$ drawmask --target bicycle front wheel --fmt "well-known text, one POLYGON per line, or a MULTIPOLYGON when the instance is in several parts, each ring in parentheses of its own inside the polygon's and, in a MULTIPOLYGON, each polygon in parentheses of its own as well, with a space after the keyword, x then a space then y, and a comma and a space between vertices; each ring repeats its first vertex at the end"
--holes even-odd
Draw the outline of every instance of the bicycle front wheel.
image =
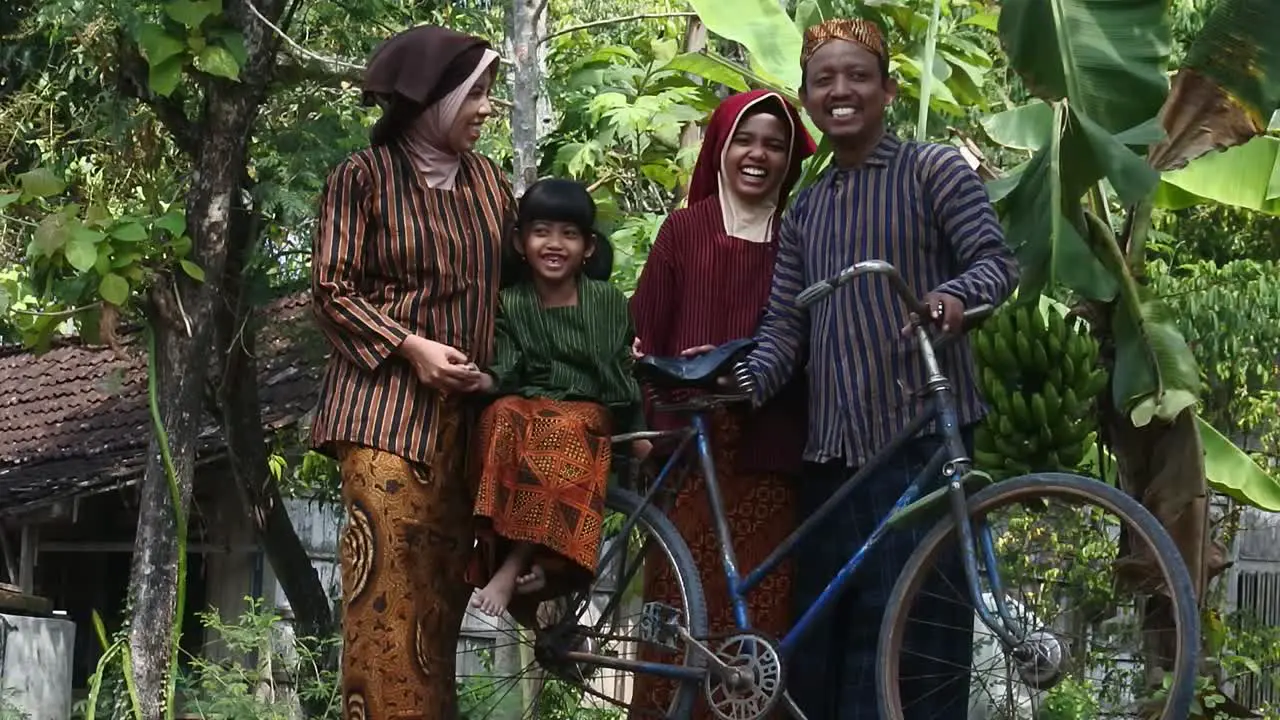
POLYGON ((1065 717, 1182 720, 1187 717, 1194 692, 1199 627, 1197 604, 1189 573, 1171 538, 1151 513, 1122 491, 1089 478, 1061 473, 1042 473, 1006 480, 978 492, 968 503, 979 567, 979 595, 996 622, 1010 630, 1018 644, 1008 646, 978 617, 962 566, 955 520, 946 516, 921 542, 897 580, 882 624, 877 682, 883 718, 890 720, 966 717, 970 720, 1042 720, 1065 717))

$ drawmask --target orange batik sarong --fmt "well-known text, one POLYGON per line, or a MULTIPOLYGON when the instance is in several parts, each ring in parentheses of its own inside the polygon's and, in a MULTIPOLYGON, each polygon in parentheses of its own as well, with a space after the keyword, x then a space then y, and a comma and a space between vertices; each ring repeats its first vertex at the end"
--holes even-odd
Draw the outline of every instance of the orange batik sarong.
POLYGON ((475 488, 476 550, 467 579, 478 588, 486 584, 516 542, 527 542, 537 546, 533 561, 545 570, 546 585, 541 591, 514 597, 512 603, 536 603, 585 587, 594 579, 601 534, 605 492, 612 459, 610 439, 611 419, 607 407, 593 403, 507 396, 490 405, 482 415, 476 439, 478 475, 475 488))

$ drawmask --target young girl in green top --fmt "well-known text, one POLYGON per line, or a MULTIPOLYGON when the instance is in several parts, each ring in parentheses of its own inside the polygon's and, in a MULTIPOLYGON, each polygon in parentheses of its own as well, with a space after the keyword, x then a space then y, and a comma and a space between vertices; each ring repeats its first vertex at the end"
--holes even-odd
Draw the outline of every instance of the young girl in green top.
MULTIPOLYGON (((501 289, 495 339, 495 359, 482 380, 481 390, 502 396, 482 413, 478 438, 479 468, 475 507, 478 543, 470 578, 478 590, 472 605, 493 616, 505 611, 515 595, 533 604, 588 584, 594 577, 611 455, 610 434, 643 429, 640 389, 631 374, 634 332, 625 295, 607 282, 612 259, 609 244, 594 233, 595 205, 585 187, 571 180, 547 179, 532 185, 520 201, 517 232, 509 249, 513 258, 501 289)), ((638 441, 632 450, 642 456, 648 453, 648 441, 638 441)))

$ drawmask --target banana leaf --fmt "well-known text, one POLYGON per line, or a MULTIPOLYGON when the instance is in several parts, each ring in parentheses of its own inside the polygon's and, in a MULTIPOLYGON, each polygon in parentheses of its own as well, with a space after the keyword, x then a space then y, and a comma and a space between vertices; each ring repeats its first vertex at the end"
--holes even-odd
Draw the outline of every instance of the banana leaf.
POLYGON ((1065 99, 1076 113, 1087 116, 1113 134, 1135 127, 1156 116, 1166 98, 1168 83, 1165 73, 1171 47, 1171 33, 1166 0, 1007 0, 1001 4, 999 35, 1012 67, 1036 96, 1049 102, 1065 99))
POLYGON ((1164 173, 1162 177, 1163 183, 1181 192, 1175 192, 1164 187, 1156 199, 1160 206, 1171 209, 1211 201, 1271 214, 1280 214, 1280 137, 1259 136, 1222 152, 1204 154, 1181 169, 1164 173))
POLYGON ((748 51, 754 70, 765 77, 774 78, 793 92, 799 87, 801 72, 799 61, 803 38, 802 33, 776 0, 691 0, 690 4, 711 33, 743 45, 748 51))
POLYGON ((1243 144, 1266 131, 1280 102, 1280 4, 1272 0, 1220 0, 1214 6, 1202 30, 1189 49, 1186 61, 1175 78, 1160 116, 1169 137, 1151 150, 1152 165, 1163 171, 1177 169, 1215 149, 1225 149, 1243 144))
POLYGON ((1247 505, 1271 512, 1280 512, 1280 484, 1274 476, 1268 473, 1241 449, 1220 433, 1204 419, 1197 417, 1200 434, 1205 454, 1206 475, 1212 488, 1247 505))

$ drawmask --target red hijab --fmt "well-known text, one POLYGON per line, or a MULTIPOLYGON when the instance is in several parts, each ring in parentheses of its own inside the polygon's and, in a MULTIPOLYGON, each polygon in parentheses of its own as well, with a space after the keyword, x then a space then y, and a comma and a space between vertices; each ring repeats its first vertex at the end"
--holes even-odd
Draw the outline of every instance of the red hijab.
POLYGON ((793 130, 789 166, 781 187, 778 202, 779 212, 785 205, 787 197, 801 176, 803 161, 816 152, 816 145, 804 125, 799 112, 778 93, 770 90, 754 90, 730 96, 721 102, 710 118, 697 162, 693 171, 688 194, 688 204, 691 205, 708 197, 719 195, 721 166, 725 148, 731 139, 743 115, 757 103, 773 101, 784 110, 790 118, 793 130))

